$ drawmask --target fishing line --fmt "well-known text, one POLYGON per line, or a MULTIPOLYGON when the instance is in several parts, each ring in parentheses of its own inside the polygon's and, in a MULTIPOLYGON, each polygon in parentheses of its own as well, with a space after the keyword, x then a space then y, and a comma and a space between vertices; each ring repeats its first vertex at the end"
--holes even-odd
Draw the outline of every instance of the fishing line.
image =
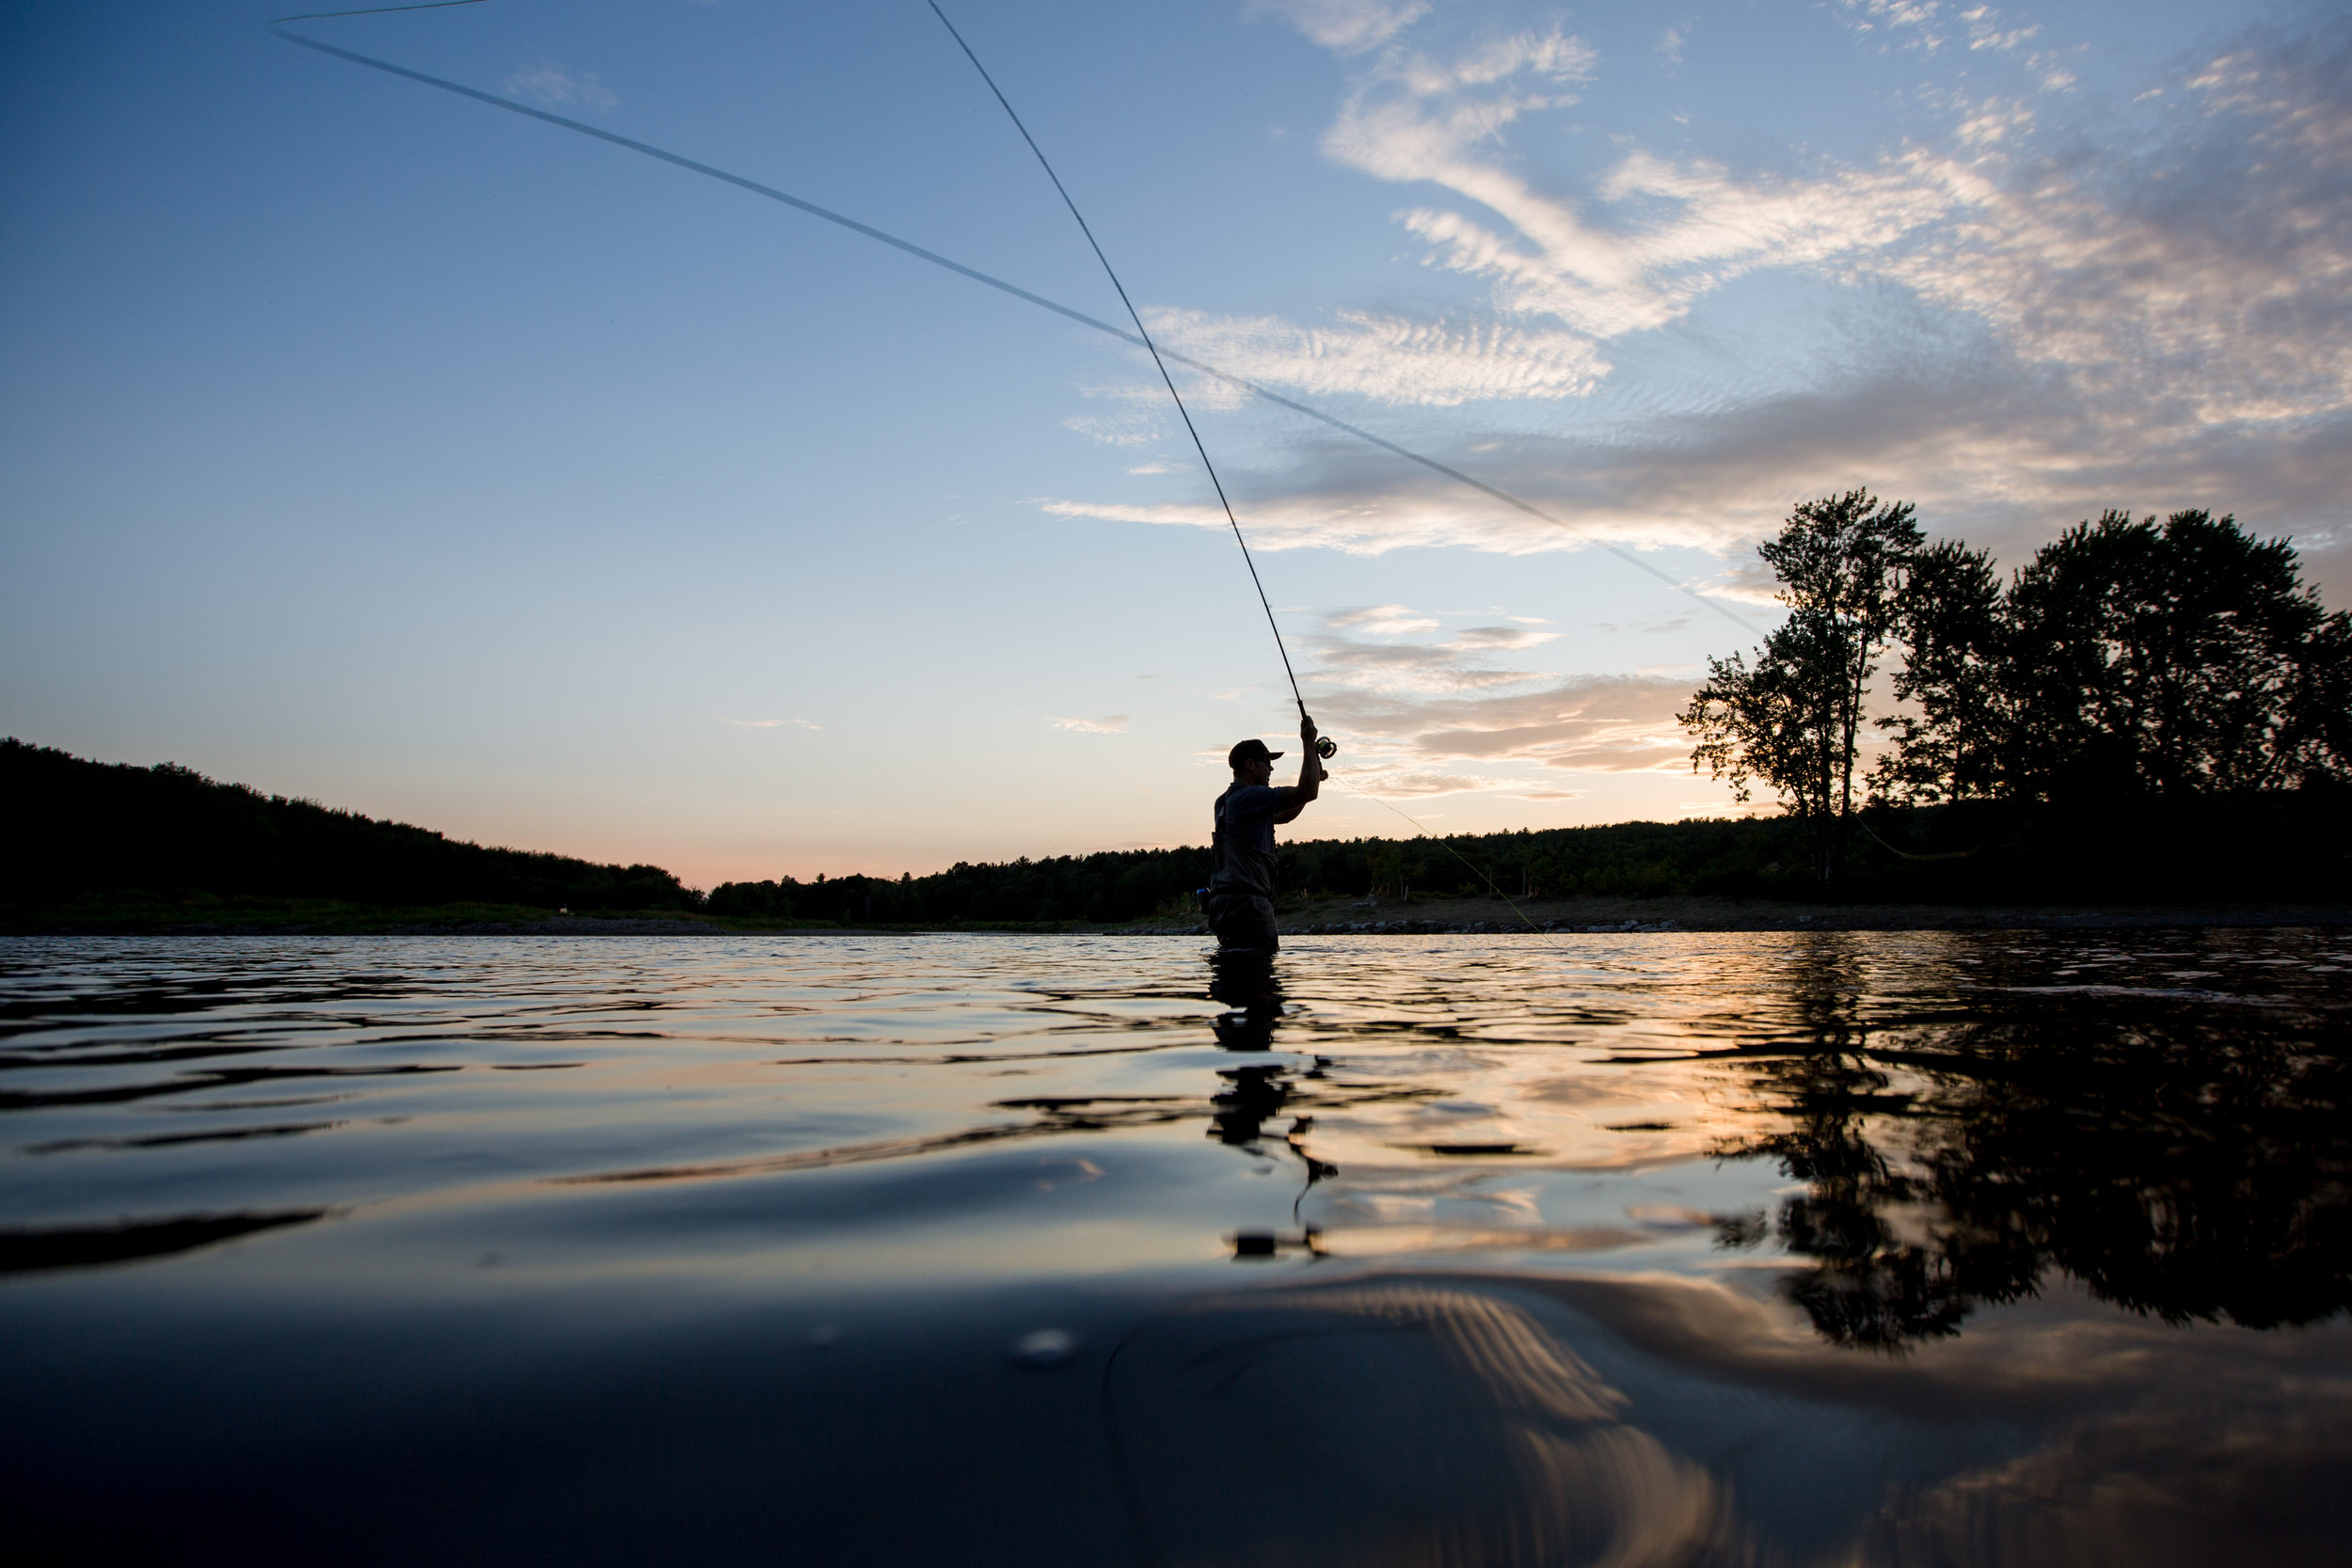
POLYGON ((1484 881, 1496 895, 1503 900, 1531 931, 1540 936, 1549 935, 1486 872, 1443 839, 1432 833, 1416 819, 1382 798, 1343 784, 1340 786, 1351 794, 1382 806, 1414 827, 1417 832, 1452 855, 1484 881))
POLYGON ((1858 812, 1850 818, 1884 849, 1901 859, 1916 862, 1939 862, 1967 859, 1978 853, 1982 845, 1958 851, 1919 854, 1900 849, 1890 844, 1874 831, 1858 812))
MULTIPOLYGON (((1463 471, 1295 399, 1171 348, 1157 348, 1145 338, 846 215, 739 175, 642 141, 423 72, 290 32, 272 23, 268 29, 284 41, 595 138, 784 204, 1135 346, 1151 348, 1156 358, 1178 363, 1341 432, 1467 486, 1542 522, 1583 538, 1625 563, 1760 637, 1762 629, 1736 612, 1616 546, 1590 538, 1580 526, 1463 471)), ((449 8, 481 0, 437 0, 430 5, 373 8, 364 12, 314 13, 326 16, 449 8)))
MULTIPOLYGON (((1280 633, 1246 540, 1204 444, 1157 348, 1117 274, 1074 201, 1031 134, 975 53, 935 0, 926 2, 975 68, 1036 157, 1100 262, 1161 376, 1211 481, 1241 551, 1277 644, 1302 721, 1309 717, 1280 633)), ((1319 753, 1327 758, 1336 753, 1336 745, 1327 739, 1318 743, 1319 753)))
MULTIPOLYGON (((972 47, 947 17, 936 0, 925 1, 971 63, 1032 151, 1101 263, 1163 379, 1211 480, 1241 549, 1278 644, 1302 719, 1307 713, 1282 640, 1246 541, 1208 453, 1157 347, 1096 237, 1045 154, 972 47)), ((1366 792, 1350 788, 1349 792, 1385 806, 1458 860, 1509 905, 1531 930, 1542 931, 1484 870, 1396 807, 1366 792)), ((1337 751, 1327 738, 1322 753, 1327 759, 1337 751)))
POLYGON ((485 0, 427 0, 427 3, 337 11, 323 13, 307 13, 273 19, 269 24, 274 27, 279 24, 298 21, 329 19, 341 17, 379 14, 451 8, 485 3, 485 0))

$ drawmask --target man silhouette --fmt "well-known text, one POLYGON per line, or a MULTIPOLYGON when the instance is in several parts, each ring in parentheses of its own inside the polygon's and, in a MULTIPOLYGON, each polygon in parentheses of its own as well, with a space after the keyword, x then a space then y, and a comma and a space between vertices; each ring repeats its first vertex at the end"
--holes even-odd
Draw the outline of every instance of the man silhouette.
POLYGON ((1316 724, 1302 713, 1299 732, 1303 757, 1295 786, 1272 786, 1272 763, 1281 756, 1254 736, 1235 744, 1228 753, 1233 782, 1215 803, 1215 829, 1212 841, 1214 869, 1205 902, 1206 918, 1222 949, 1273 952, 1279 945, 1275 921, 1276 863, 1275 826, 1294 820, 1318 795, 1324 773, 1318 759, 1316 724))

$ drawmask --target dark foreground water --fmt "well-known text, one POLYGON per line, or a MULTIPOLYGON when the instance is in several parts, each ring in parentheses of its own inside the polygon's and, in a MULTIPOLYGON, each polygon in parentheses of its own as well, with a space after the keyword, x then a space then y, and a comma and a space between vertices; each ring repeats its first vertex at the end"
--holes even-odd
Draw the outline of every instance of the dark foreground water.
POLYGON ((0 1516, 15 1562, 1336 1564, 2343 1563, 2352 1552, 2352 1129, 2345 1113, 2352 939, 2336 932, 1302 939, 1267 972, 1221 973, 1185 938, 33 940, 0 946, 0 1516))

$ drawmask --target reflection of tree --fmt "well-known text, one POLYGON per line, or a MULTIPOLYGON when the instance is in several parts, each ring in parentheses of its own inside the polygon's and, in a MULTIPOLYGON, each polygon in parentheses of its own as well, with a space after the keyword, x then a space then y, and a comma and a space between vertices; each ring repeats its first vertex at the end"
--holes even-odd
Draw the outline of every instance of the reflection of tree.
POLYGON ((2256 1328, 2311 1322, 2352 1305, 2352 1140, 2342 1113, 2351 1087, 2340 1038, 2274 1008, 2110 993, 2028 997, 1985 990, 1965 1019, 1899 1021, 1869 1035, 1849 1017, 1821 1031, 1830 1050, 1756 1062, 1756 1086, 1784 1127, 1724 1150, 1737 1157, 1772 1157, 1807 1190, 1787 1200, 1770 1223, 1727 1222, 1724 1242, 1746 1245, 1772 1232, 1811 1265, 1789 1288, 1827 1338, 1883 1348, 1952 1333, 1974 1306, 2027 1297, 2053 1267, 2114 1303, 2175 1323, 2225 1320, 2256 1328))

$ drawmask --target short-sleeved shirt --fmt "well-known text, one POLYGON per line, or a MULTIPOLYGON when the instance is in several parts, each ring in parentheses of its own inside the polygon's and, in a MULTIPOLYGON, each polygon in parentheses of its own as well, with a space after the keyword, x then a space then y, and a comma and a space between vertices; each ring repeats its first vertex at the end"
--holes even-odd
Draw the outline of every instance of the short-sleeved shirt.
POLYGON ((1215 827, 1212 843, 1215 868, 1210 884, 1213 893, 1273 898, 1276 887, 1275 818, 1297 804, 1295 787, 1235 784, 1216 800, 1215 827))

